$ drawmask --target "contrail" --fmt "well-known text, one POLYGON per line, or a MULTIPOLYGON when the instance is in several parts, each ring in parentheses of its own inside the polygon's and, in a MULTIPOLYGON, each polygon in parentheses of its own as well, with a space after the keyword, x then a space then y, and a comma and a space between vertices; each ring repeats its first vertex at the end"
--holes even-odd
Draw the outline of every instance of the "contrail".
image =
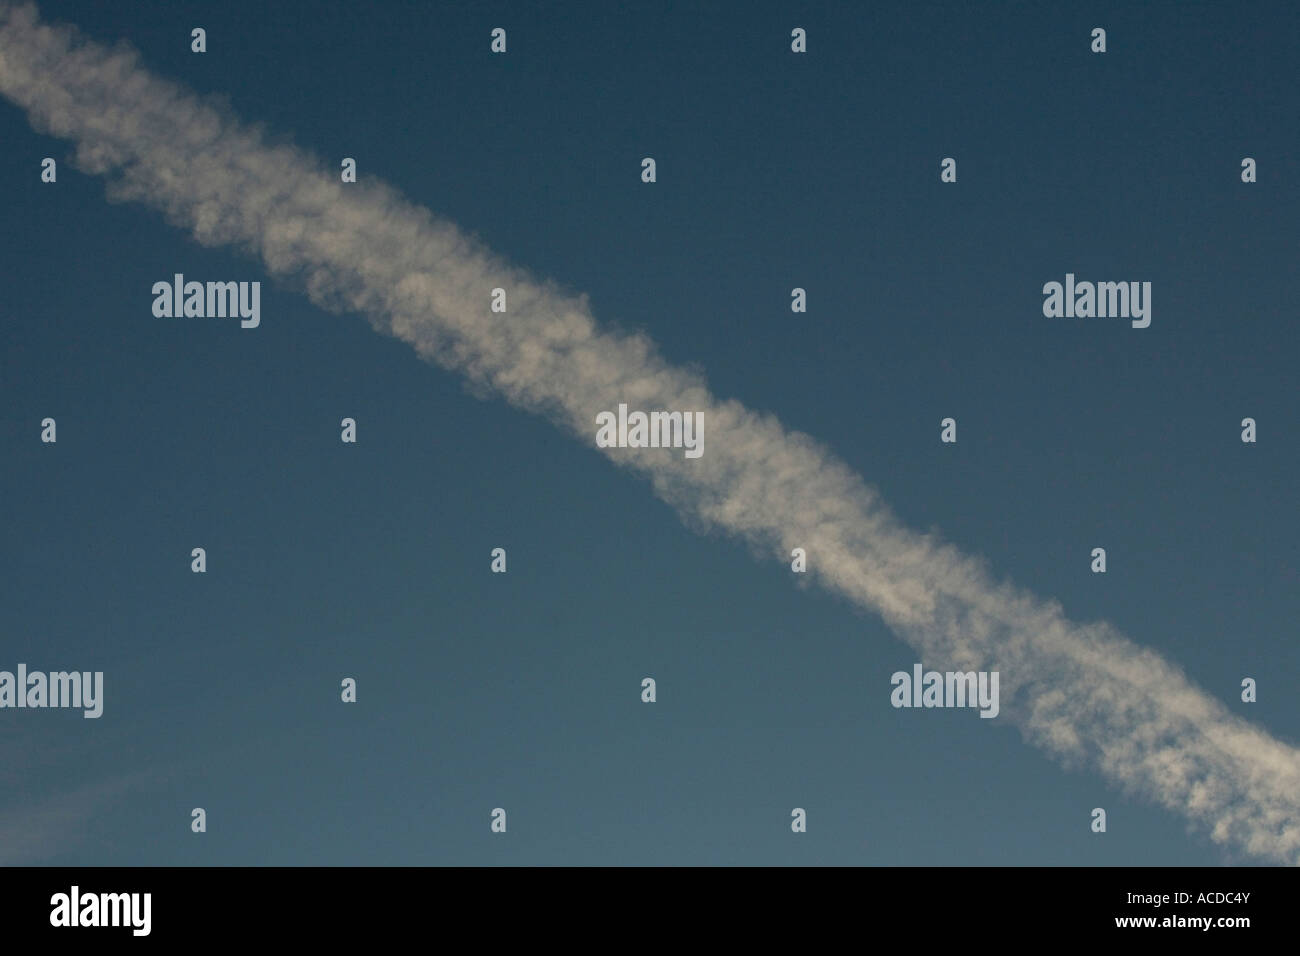
POLYGON ((525 409, 545 416, 595 448, 596 414, 626 401, 630 408, 703 412, 709 439, 701 459, 662 449, 604 448, 599 452, 649 478, 655 491, 697 529, 723 529, 748 541, 758 552, 788 561, 793 547, 806 549, 811 576, 858 606, 878 614, 934 668, 1000 671, 1002 713, 1032 742, 1070 766, 1093 767, 1126 790, 1180 813, 1224 847, 1288 864, 1300 864, 1300 752, 1236 716, 1157 654, 1133 644, 1108 625, 1070 623, 1058 604, 995 580, 981 561, 902 525, 857 474, 811 437, 785 429, 775 418, 713 396, 699 373, 669 365, 645 336, 600 329, 585 300, 517 268, 381 183, 342 184, 335 169, 291 146, 276 145, 223 108, 143 69, 134 51, 86 42, 70 28, 43 25, 34 7, 0 4, 0 93, 27 110, 35 128, 74 141, 79 168, 109 177, 109 198, 147 202, 206 245, 233 244, 262 258, 269 273, 299 284, 320 307, 365 314, 375 328, 411 344, 420 355, 525 409), (507 290, 508 313, 490 311, 491 289, 507 290))

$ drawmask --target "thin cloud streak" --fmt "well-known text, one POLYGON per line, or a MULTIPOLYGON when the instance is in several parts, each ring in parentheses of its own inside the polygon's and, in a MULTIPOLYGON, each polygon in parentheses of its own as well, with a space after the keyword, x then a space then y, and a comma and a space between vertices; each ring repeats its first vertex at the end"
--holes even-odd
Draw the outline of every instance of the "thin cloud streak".
POLYGON ((456 228, 373 181, 342 185, 336 169, 237 120, 225 108, 147 72, 130 49, 85 42, 69 28, 43 26, 34 7, 0 4, 0 93, 25 109, 36 129, 74 141, 78 168, 109 177, 109 199, 146 202, 205 245, 234 245, 260 258, 271 274, 297 284, 323 308, 364 314, 376 329, 407 342, 429 361, 554 422, 594 449, 595 415, 622 402, 639 409, 693 410, 707 418, 710 442, 699 460, 661 449, 596 449, 613 461, 645 476, 691 527, 740 535, 760 554, 786 561, 792 548, 806 548, 811 576, 860 607, 878 614, 933 668, 1000 671, 1003 719, 1014 721, 1026 739, 1071 767, 1094 767, 1123 788, 1181 814, 1221 845, 1265 859, 1300 864, 1300 752, 1237 716, 1187 679, 1178 667, 1102 623, 1082 625, 1066 620, 1059 605, 995 579, 980 560, 902 525, 859 476, 808 435, 788 430, 773 417, 712 396, 699 372, 669 365, 646 337, 599 328, 585 299, 511 265, 456 228), (488 305, 493 287, 508 291, 509 312, 493 314, 488 305))
POLYGON ((63 855, 75 852, 89 835, 92 821, 130 793, 157 776, 153 772, 123 774, 48 796, 38 804, 29 800, 0 808, 0 867, 24 865, 43 865, 63 855))

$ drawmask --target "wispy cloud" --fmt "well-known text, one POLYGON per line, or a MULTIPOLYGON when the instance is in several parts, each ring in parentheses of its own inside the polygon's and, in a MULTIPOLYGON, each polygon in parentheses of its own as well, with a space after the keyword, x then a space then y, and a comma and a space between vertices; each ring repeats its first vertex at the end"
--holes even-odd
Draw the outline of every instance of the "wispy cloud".
POLYGON ((1058 605, 996 580, 980 561, 900 524, 862 479, 810 437, 784 428, 775 418, 713 396, 699 373, 667 364, 647 337, 599 328, 585 300, 509 264, 455 228, 375 182, 341 185, 336 171, 294 147, 274 144, 222 108, 144 70, 133 51, 80 41, 71 29, 43 26, 33 6, 0 6, 0 93, 26 109, 37 128, 74 142, 79 167, 109 177, 109 197, 152 204, 204 244, 232 244, 259 256, 272 274, 300 283, 312 300, 329 309, 363 313, 376 328, 407 342, 423 356, 524 408, 544 415, 594 448, 596 414, 624 401, 634 408, 696 410, 709 421, 708 453, 696 460, 651 449, 599 449, 612 460, 648 477, 655 491, 695 527, 739 534, 760 552, 785 560, 794 546, 808 550, 810 575, 859 606, 877 613, 933 667, 1000 671, 1003 718, 1015 721, 1028 740, 1071 765, 1095 767, 1111 780, 1190 819, 1219 843, 1268 859, 1300 863, 1300 752, 1235 715, 1185 677, 1174 664, 1124 638, 1107 624, 1071 624, 1058 605), (490 312, 490 289, 508 290, 509 313, 490 312))
POLYGON ((30 865, 46 863, 76 849, 86 839, 93 819, 107 810, 113 803, 150 778, 151 774, 123 774, 40 798, 30 797, 0 809, 0 866, 30 865))

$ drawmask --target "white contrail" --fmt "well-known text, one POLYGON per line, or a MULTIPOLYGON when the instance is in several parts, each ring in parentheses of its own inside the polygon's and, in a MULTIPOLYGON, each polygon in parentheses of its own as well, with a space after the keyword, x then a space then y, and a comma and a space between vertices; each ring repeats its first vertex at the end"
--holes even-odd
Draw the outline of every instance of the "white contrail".
POLYGON ((110 177, 109 198, 149 202, 204 244, 234 244, 260 256, 271 273, 301 283, 313 301, 330 309, 363 313, 375 327, 413 345, 419 354, 526 409, 544 414, 594 447, 596 414, 626 401, 630 408, 701 411, 709 429, 703 458, 660 449, 605 448, 600 453, 649 477, 656 492, 694 526, 726 529, 785 561, 794 547, 806 548, 810 572, 823 584, 882 616, 933 668, 1000 671, 1002 711, 1033 742, 1071 765, 1094 766, 1122 787, 1183 814, 1222 844, 1262 858, 1300 864, 1300 752, 1231 713, 1159 655, 1135 645, 1106 625, 1069 623, 1057 605, 995 580, 978 560, 901 525, 858 476, 811 437, 787 430, 774 418, 713 397, 700 374, 668 365, 646 337, 599 329, 585 301, 513 266, 382 184, 340 184, 338 172, 290 146, 268 145, 263 135, 213 104, 142 69, 134 52, 84 42, 69 28, 42 25, 34 7, 0 5, 0 93, 27 110, 35 127, 75 142, 79 167, 110 177), (508 313, 493 313, 488 305, 495 286, 508 291, 508 313))

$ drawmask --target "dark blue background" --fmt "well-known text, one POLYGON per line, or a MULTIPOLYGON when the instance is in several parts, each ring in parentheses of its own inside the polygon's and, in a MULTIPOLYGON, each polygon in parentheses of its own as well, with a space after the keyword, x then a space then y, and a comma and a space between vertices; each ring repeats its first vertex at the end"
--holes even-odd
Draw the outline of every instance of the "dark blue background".
MULTIPOLYGON (((325 314, 239 256, 199 246, 145 207, 105 203, 103 183, 75 172, 67 143, 34 134, 19 109, 0 101, 0 392, 1 668, 105 670, 105 713, 0 712, 0 859, 61 864, 569 863, 1196 864, 1233 859, 1174 816, 1049 761, 1009 726, 962 711, 893 710, 888 676, 917 659, 878 622, 825 595, 792 587, 788 567, 756 564, 741 544, 688 532, 644 484, 503 401, 483 401, 356 317, 325 314), (262 279, 262 324, 153 318, 151 284, 177 272, 198 280, 262 279), (489 574, 489 550, 508 548, 509 574, 489 574), (61 161, 57 185, 38 181, 43 156, 61 161), (339 443, 341 417, 358 419, 359 444, 339 443), (1092 807, 1108 808, 1108 834, 1089 832, 1092 807), (38 441, 43 417, 58 419, 58 445, 38 441), (358 679, 358 703, 339 702, 341 677, 358 679), (658 679, 658 703, 639 702, 641 677, 658 679), (189 573, 194 546, 208 549, 208 574, 189 573), (793 806, 808 809, 808 833, 789 832, 793 806), (507 835, 489 833, 489 812, 508 810, 507 835), (189 832, 194 806, 207 808, 208 833, 189 832)), ((911 526, 932 528, 1081 620, 1104 619, 1180 664, 1210 693, 1287 741, 1300 737, 1296 475, 1297 6, 1286 4, 801 4, 185 3, 44 2, 44 16, 77 24, 99 42, 130 41, 152 71, 229 99, 237 113, 337 163, 344 155, 535 272, 589 293, 598 319, 648 331, 672 361, 701 363, 713 387, 825 441, 864 475, 911 526), (1152 281, 1152 322, 1043 318, 1041 286, 1072 271, 1081 279, 1152 281), (959 420, 958 445, 938 442, 942 417, 959 420), (808 289, 808 314, 790 313, 791 287, 808 289), (1259 703, 1239 702, 1243 676, 1259 680, 1259 703), (1259 183, 1240 182, 1241 157, 1258 159, 1259 183), (1092 27, 1107 28, 1109 53, 1089 52, 1092 27), (1244 416, 1259 421, 1258 445, 1238 440, 1244 416), (495 26, 508 29, 508 54, 487 51, 495 26), (658 183, 640 183, 641 157, 657 158, 658 183), (939 182, 942 157, 958 159, 958 183, 939 182), (792 27, 808 30, 808 54, 790 53, 792 27), (1087 569, 1095 546, 1108 549, 1107 575, 1087 569), (208 53, 189 52, 192 27, 207 29, 208 53)))

